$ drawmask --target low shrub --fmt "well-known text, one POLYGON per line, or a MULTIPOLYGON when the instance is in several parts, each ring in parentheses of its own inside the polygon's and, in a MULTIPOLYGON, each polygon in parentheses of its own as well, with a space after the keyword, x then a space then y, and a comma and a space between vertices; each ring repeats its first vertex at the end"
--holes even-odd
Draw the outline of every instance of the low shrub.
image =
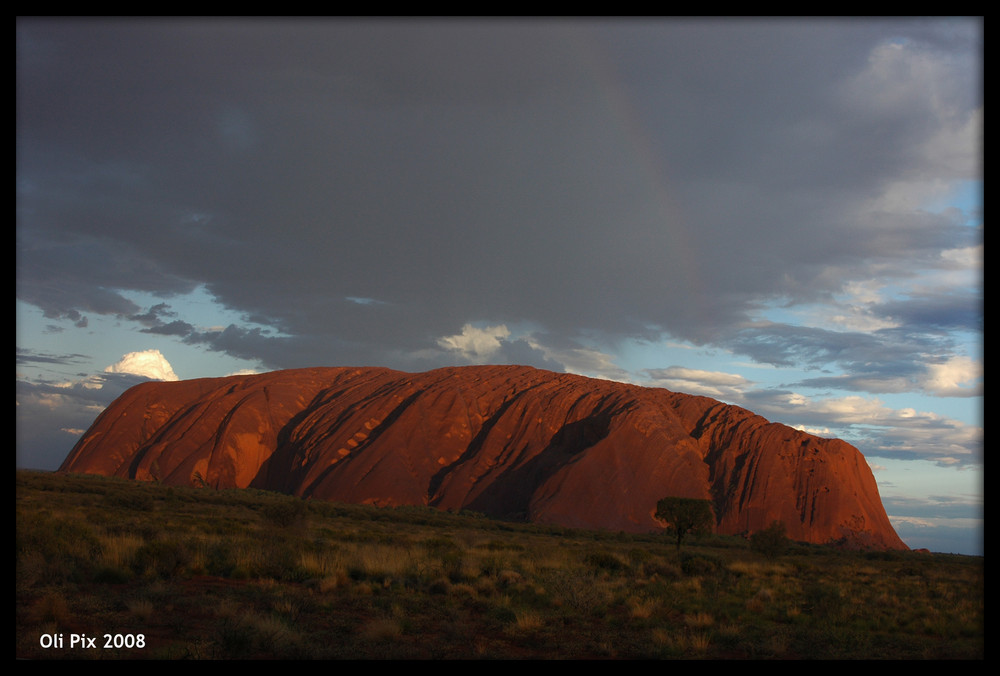
POLYGON ((684 574, 688 576, 710 576, 715 574, 722 569, 722 564, 718 558, 705 554, 699 554, 685 553, 681 558, 681 569, 684 574))
POLYGON ((591 567, 602 571, 613 572, 619 572, 627 568, 627 564, 620 558, 616 555, 608 552, 595 552, 588 554, 585 558, 585 562, 591 567))
POLYGON ((183 574, 185 567, 193 560, 193 551, 188 543, 172 539, 162 539, 145 543, 135 551, 132 561, 132 569, 137 575, 158 577, 164 579, 168 579, 183 574))
POLYGON ((786 552, 789 546, 790 541, 786 534, 786 529, 784 523, 777 521, 773 521, 768 527, 752 534, 750 538, 750 545, 752 550, 763 555, 768 558, 776 558, 786 552))
POLYGON ((263 505, 260 509, 260 514, 265 521, 280 528, 291 528, 302 525, 308 513, 308 509, 305 502, 299 499, 288 499, 263 505))

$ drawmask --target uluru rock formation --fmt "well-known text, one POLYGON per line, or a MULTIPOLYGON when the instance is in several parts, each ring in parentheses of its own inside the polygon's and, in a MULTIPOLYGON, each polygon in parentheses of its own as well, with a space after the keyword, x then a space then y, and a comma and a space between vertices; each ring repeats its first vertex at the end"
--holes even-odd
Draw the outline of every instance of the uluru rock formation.
POLYGON ((411 374, 382 368, 316 368, 173 382, 147 382, 127 390, 102 413, 73 449, 59 470, 158 481, 168 485, 206 485, 217 488, 252 487, 330 501, 384 505, 428 505, 444 509, 470 509, 495 517, 587 528, 645 532, 663 528, 654 518, 657 500, 670 495, 712 500, 720 534, 748 534, 781 520, 793 540, 882 549, 907 549, 887 519, 872 472, 859 451, 842 440, 819 438, 709 398, 519 366, 467 366, 411 374))

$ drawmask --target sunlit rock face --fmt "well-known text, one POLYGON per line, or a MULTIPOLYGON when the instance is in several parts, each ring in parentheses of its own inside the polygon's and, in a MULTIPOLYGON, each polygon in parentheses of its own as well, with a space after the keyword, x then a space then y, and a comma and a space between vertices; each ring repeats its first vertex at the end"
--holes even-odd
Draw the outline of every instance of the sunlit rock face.
POLYGON ((428 505, 444 509, 469 509, 497 517, 576 527, 645 533, 663 528, 653 517, 658 500, 668 495, 712 500, 720 534, 748 534, 781 520, 793 540, 883 549, 907 549, 889 523, 872 474, 859 450, 840 440, 819 438, 709 398, 519 366, 469 366, 410 373, 378 368, 318 368, 173 382, 146 382, 127 391, 103 412, 66 458, 61 471, 107 475, 174 485, 205 485, 218 488, 254 487, 322 500, 383 505, 428 505))

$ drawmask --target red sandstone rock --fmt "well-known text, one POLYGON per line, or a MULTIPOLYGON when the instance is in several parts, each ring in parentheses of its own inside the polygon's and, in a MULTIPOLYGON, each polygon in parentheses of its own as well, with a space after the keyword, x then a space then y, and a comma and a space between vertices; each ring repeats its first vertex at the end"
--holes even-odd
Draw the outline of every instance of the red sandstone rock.
POLYGON ((781 520, 793 540, 885 549, 906 549, 885 514, 873 475, 859 451, 843 441, 816 437, 709 398, 516 366, 477 366, 442 369, 414 374, 376 368, 318 368, 175 382, 146 382, 127 391, 100 416, 67 457, 60 470, 159 481, 169 485, 206 485, 219 488, 254 487, 324 500, 385 505, 429 505, 445 509, 470 509, 493 516, 578 527, 644 532, 663 527, 653 517, 658 500, 669 495, 713 500, 720 534, 747 534, 781 520))

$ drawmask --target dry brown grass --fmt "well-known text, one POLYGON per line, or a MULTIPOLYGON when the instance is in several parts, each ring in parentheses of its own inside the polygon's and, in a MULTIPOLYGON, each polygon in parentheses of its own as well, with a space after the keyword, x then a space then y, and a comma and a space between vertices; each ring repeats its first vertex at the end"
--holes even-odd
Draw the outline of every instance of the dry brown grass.
POLYGON ((545 625, 545 618, 539 611, 527 610, 516 610, 513 622, 506 627, 505 631, 512 634, 519 635, 533 634, 541 630, 545 625))
POLYGON ((388 659, 591 658, 982 659, 984 651, 983 559, 909 553, 873 555, 797 545, 779 559, 763 560, 741 540, 720 538, 687 544, 681 554, 669 543, 651 536, 601 533, 497 522, 472 515, 316 503, 264 510, 262 506, 292 499, 259 492, 170 489, 105 479, 19 474, 17 507, 16 656, 29 659, 80 658, 39 649, 39 634, 76 631, 94 634, 120 627, 143 632, 149 639, 145 650, 101 654, 105 659, 388 659), (299 514, 295 529, 279 529, 267 515, 299 514))

